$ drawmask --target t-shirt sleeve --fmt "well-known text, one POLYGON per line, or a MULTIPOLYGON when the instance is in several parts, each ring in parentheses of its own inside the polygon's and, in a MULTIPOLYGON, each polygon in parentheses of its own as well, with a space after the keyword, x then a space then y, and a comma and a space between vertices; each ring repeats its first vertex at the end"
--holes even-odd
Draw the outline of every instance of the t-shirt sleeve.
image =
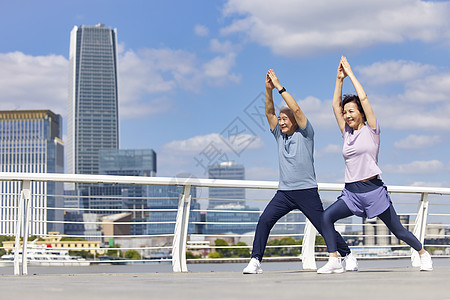
POLYGON ((380 135, 380 126, 378 120, 376 120, 376 128, 374 129, 370 126, 367 124, 368 127, 371 133, 376 135, 380 135))
POLYGON ((275 139, 279 139, 278 138, 281 134, 281 130, 279 126, 279 125, 278 123, 272 131, 271 129, 272 134, 274 135, 275 139))
POLYGON ((306 126, 303 130, 299 125, 299 128, 296 130, 298 131, 305 137, 312 139, 314 138, 314 131, 312 125, 309 120, 308 118, 307 120, 306 126))

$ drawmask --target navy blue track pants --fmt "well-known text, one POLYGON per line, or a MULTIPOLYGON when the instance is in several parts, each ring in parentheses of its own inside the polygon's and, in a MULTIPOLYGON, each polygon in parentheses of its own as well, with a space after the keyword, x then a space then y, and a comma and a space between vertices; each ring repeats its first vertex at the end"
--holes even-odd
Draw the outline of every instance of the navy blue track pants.
MULTIPOLYGON (((273 198, 269 203, 260 217, 256 229, 253 245, 252 254, 252 258, 256 258, 261 261, 263 257, 270 231, 279 219, 294 209, 299 209, 311 222, 321 235, 322 233, 322 222, 323 208, 317 188, 313 188, 309 189, 288 191, 282 191, 278 190, 273 198)), ((344 256, 350 253, 350 250, 340 234, 335 231, 336 239, 339 253, 344 256)))

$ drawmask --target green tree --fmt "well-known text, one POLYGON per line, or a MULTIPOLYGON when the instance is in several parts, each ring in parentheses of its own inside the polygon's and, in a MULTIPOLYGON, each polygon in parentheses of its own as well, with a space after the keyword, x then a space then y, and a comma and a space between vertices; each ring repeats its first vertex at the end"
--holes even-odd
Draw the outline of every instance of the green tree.
MULTIPOLYGON (((219 248, 214 251, 215 252, 210 252, 208 256, 210 258, 224 258, 245 257, 250 257, 250 250, 247 248, 241 248, 239 247, 246 246, 247 246, 247 244, 243 242, 238 242, 238 243, 231 245, 237 247, 235 248, 219 248)), ((215 242, 215 246, 225 247, 229 246, 227 242, 225 240, 221 239, 216 239, 215 242)))
POLYGON ((69 250, 69 255, 74 256, 78 256, 86 259, 87 258, 94 258, 94 253, 93 255, 90 251, 84 250, 79 250, 75 251, 73 250, 69 250))
POLYGON ((224 256, 220 256, 222 255, 218 252, 214 251, 212 253, 211 251, 208 255, 208 257, 214 259, 218 258, 222 258, 224 256))
MULTIPOLYGON (((232 257, 250 257, 250 249, 248 248, 235 248, 237 249, 232 249, 232 257)), ((238 247, 247 246, 247 244, 243 242, 239 242, 235 244, 232 245, 238 247)))
MULTIPOLYGON (((3 247, 3 241, 12 241, 16 238, 12 236, 0 236, 0 247, 3 247)), ((5 253, 6 255, 6 250, 2 248, 0 248, 0 256, 4 255, 5 253)))
POLYGON ((194 255, 193 252, 189 251, 186 251, 186 258, 188 259, 192 259, 201 258, 201 256, 199 255, 194 255))
MULTIPOLYGON (((107 253, 108 256, 118 257, 122 257, 122 252, 119 250, 111 250, 113 249, 107 251, 107 253)), ((120 248, 120 245, 116 244, 113 244, 113 245, 108 248, 120 248)))
MULTIPOLYGON (((268 247, 270 248, 266 248, 265 256, 298 256, 301 252, 299 248, 297 247, 273 247, 275 248, 268 247)), ((274 239, 268 242, 267 245, 270 246, 284 246, 297 245, 301 245, 301 240, 295 240, 294 238, 290 237, 284 237, 286 238, 278 239, 274 239)))
POLYGON ((125 258, 130 259, 140 259, 141 257, 141 256, 138 251, 134 250, 129 250, 125 252, 125 258))
POLYGON ((63 237, 62 236, 60 241, 86 241, 85 239, 81 238, 64 237, 63 237))
POLYGON ((325 247, 317 247, 318 245, 322 246, 326 246, 326 244, 323 237, 321 235, 317 235, 315 239, 315 246, 316 244, 315 251, 318 252, 326 252, 327 250, 327 248, 325 247))
MULTIPOLYGON (((215 250, 215 251, 219 253, 221 257, 231 257, 232 254, 230 249, 223 248, 219 248, 215 250)), ((216 239, 215 242, 215 246, 219 246, 224 247, 229 246, 227 242, 223 239, 216 239)))

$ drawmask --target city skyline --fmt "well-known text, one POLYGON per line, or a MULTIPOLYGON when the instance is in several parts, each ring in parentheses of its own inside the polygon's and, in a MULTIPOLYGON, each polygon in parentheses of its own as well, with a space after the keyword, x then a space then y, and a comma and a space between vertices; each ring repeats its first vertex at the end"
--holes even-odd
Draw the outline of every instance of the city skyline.
MULTIPOLYGON (((404 1, 379 5, 379 1, 367 1, 364 6, 356 6, 351 2, 330 2, 325 6, 303 1, 282 1, 274 8, 269 2, 239 1, 230 0, 209 3, 200 1, 152 3, 136 1, 131 5, 116 1, 91 3, 87 6, 49 1, 38 3, 26 0, 27 6, 9 2, 4 4, 6 15, 1 21, 0 36, 4 42, 0 45, 0 110, 47 108, 62 115, 66 125, 68 113, 66 107, 69 60, 68 35, 73 26, 102 23, 108 28, 117 28, 120 38, 118 48, 120 149, 152 148, 158 153, 158 175, 171 177, 183 173, 207 179, 207 170, 200 162, 209 153, 246 166, 246 180, 278 180, 278 165, 275 143, 261 111, 265 72, 272 67, 286 88, 300 104, 315 129, 315 163, 318 182, 343 182, 344 164, 341 154, 342 140, 332 115, 331 102, 337 66, 341 55, 346 55, 366 91, 381 125, 380 167, 386 185, 450 186, 450 161, 448 157, 450 118, 450 63, 448 59, 450 1, 404 1), (107 2, 110 10, 103 10, 107 2)), ((346 78, 344 92, 354 92, 351 84, 346 78)), ((275 105, 282 106, 281 97, 274 93, 275 105)))

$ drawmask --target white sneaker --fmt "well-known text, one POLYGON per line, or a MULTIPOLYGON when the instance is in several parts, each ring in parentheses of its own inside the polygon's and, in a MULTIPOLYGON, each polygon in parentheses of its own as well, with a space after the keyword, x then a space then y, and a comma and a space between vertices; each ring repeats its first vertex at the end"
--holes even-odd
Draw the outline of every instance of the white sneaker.
POLYGON ((335 257, 329 257, 329 259, 327 263, 324 266, 317 270, 317 273, 320 274, 342 273, 344 272, 344 269, 341 262, 339 258, 335 257))
POLYGON ((243 274, 262 274, 263 272, 262 268, 261 270, 261 265, 259 260, 256 258, 251 258, 251 259, 249 263, 246 268, 243 269, 243 274))
POLYGON ((431 257, 429 253, 427 252, 423 253, 425 254, 420 255, 420 271, 432 271, 433 269, 431 257))
POLYGON ((345 266, 345 270, 348 271, 358 271, 358 263, 356 257, 351 253, 350 253, 344 257, 345 266))

